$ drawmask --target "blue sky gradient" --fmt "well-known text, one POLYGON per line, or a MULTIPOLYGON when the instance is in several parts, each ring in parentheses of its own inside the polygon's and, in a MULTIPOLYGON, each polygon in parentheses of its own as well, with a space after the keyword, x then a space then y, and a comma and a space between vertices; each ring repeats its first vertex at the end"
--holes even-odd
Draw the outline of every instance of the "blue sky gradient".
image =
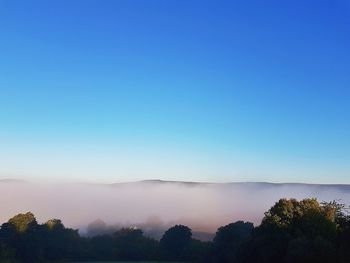
POLYGON ((197 181, 262 181, 283 182, 350 183, 350 2, 346 0, 326 1, 163 1, 0 1, 0 177, 107 182, 158 179, 197 181))

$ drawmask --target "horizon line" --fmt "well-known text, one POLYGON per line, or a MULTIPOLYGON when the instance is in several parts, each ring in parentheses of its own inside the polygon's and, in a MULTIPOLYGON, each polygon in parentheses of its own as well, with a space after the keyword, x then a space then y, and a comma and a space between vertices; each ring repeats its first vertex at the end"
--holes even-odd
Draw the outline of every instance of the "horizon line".
MULTIPOLYGON (((324 183, 292 182, 283 182, 261 181, 228 181, 224 182, 202 181, 187 181, 175 180, 153 179, 143 179, 145 180, 125 181, 113 182, 109 183, 105 182, 100 182, 78 181, 62 181, 58 182, 53 180, 52 182, 48 182, 48 180, 42 180, 46 183, 53 184, 77 184, 100 185, 113 185, 122 184, 145 183, 170 183, 193 184, 214 184, 218 185, 231 184, 260 184, 283 185, 318 185, 323 186, 321 185, 328 186, 326 185, 333 186, 350 186, 350 182, 348 183, 324 183)), ((9 183, 13 182, 22 183, 37 183, 39 179, 29 180, 18 178, 0 177, 0 183, 9 183)))

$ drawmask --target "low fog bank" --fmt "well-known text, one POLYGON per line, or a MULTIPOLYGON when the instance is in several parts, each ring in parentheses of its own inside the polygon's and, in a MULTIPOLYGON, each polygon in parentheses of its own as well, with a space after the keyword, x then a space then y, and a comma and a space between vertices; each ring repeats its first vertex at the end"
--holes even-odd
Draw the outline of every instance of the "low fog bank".
POLYGON ((175 224, 185 224, 192 228, 195 237, 208 240, 218 227, 239 220, 252 221, 255 225, 260 223, 264 213, 279 199, 283 197, 300 199, 310 197, 316 197, 320 201, 340 200, 341 203, 350 204, 350 186, 344 185, 275 184, 263 183, 233 183, 221 184, 148 181, 107 185, 91 184, 45 184, 0 180, 0 223, 4 222, 16 214, 30 211, 35 214, 40 223, 52 218, 60 218, 67 227, 78 228, 82 234, 87 235, 111 232, 122 227, 135 227, 142 228, 147 235, 159 238, 168 227, 175 224))

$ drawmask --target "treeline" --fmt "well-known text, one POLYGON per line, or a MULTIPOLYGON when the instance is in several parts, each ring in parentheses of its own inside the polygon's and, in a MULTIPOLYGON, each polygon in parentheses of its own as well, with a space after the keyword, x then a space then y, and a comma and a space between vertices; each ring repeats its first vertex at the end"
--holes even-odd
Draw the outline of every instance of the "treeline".
POLYGON ((142 230, 132 228, 122 229, 110 235, 100 235, 92 237, 81 237, 76 230, 64 227, 60 220, 54 219, 39 225, 32 213, 20 214, 15 216, 1 226, 0 233, 0 263, 65 262, 69 261, 152 260, 180 261, 211 263, 331 263, 350 263, 350 219, 347 213, 345 206, 336 202, 320 203, 315 199, 306 199, 299 201, 292 199, 281 199, 266 212, 261 224, 255 228, 252 223, 240 221, 219 228, 212 242, 203 242, 192 238, 191 228, 181 225, 177 225, 167 230, 159 241, 148 237, 144 237, 142 230))

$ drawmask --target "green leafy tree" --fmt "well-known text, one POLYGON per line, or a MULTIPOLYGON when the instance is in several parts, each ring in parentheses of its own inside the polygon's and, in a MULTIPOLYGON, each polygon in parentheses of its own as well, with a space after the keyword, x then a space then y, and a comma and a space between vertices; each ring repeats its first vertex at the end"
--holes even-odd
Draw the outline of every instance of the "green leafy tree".
POLYGON ((32 227, 33 228, 37 226, 37 222, 35 217, 33 213, 29 212, 25 213, 27 214, 19 214, 11 218, 8 222, 9 224, 15 228, 18 233, 23 233, 27 231, 28 229, 32 227))
POLYGON ((335 204, 321 204, 315 199, 306 199, 299 201, 295 199, 281 199, 266 212, 261 224, 254 233, 254 237, 250 246, 250 251, 253 256, 249 262, 307 262, 311 263, 316 262, 336 262, 336 247, 335 242, 337 237, 338 229, 337 221, 340 215, 335 204))
POLYGON ((11 218, 8 222, 3 224, 1 227, 0 235, 5 244, 9 247, 13 249, 17 260, 21 262, 43 262, 43 246, 44 240, 42 237, 42 228, 37 222, 34 215, 30 212, 23 214, 19 214, 11 218))
POLYGON ((274 225, 286 231, 292 235, 297 236, 304 235, 310 237, 322 236, 327 239, 334 238, 336 234, 335 213, 337 211, 329 209, 329 207, 323 206, 315 199, 306 199, 299 201, 295 199, 281 199, 266 213, 262 222, 262 226, 270 224, 274 225))

